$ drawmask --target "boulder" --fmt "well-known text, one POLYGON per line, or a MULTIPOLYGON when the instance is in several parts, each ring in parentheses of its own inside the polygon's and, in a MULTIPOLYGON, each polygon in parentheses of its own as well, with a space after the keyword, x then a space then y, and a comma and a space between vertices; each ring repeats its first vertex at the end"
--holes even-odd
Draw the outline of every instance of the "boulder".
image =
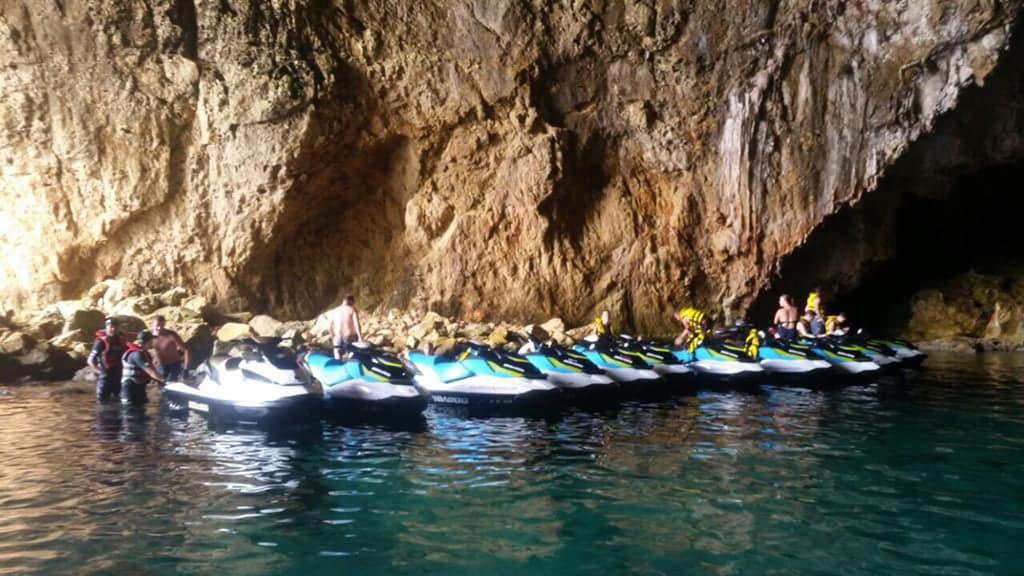
POLYGON ((188 368, 194 368, 211 356, 214 350, 215 340, 213 333, 209 326, 205 324, 190 324, 183 327, 179 334, 185 342, 191 356, 191 366, 188 368))
POLYGON ((25 328, 25 332, 37 340, 47 340, 56 336, 62 331, 65 323, 64 317, 56 307, 52 306, 48 306, 34 315, 27 323, 25 328))
POLYGON ((204 319, 202 315, 194 310, 181 306, 165 306, 154 311, 148 318, 151 320, 156 316, 164 316, 168 327, 177 331, 176 327, 188 323, 203 323, 204 319))
POLYGON ((158 296, 150 295, 144 295, 130 297, 107 308, 112 315, 119 315, 142 317, 147 316, 153 313, 158 309, 162 307, 162 303, 158 296))
POLYGON ((115 315, 111 316, 118 322, 119 331, 127 338, 132 338, 138 332, 147 328, 146 323, 139 317, 131 315, 115 315))
POLYGON ((86 382, 94 382, 97 378, 97 374, 88 366, 84 366, 75 372, 74 376, 72 378, 73 381, 86 382))
POLYGON ((8 357, 16 362, 12 363, 8 360, 5 364, 8 364, 0 375, 0 379, 7 381, 28 380, 64 380, 72 378, 77 370, 83 365, 82 361, 73 359, 65 352, 44 342, 39 342, 31 349, 19 355, 8 357))
POLYGON ((509 329, 503 324, 502 324, 495 327, 491 332, 486 341, 490 345, 493 347, 500 347, 506 344, 508 341, 509 329))
POLYGON ((99 303, 101 307, 108 310, 112 310, 119 304, 130 298, 143 294, 143 290, 134 280, 128 279, 107 279, 100 283, 106 287, 99 303))
POLYGON ((543 342, 549 340, 551 336, 544 328, 539 325, 532 324, 523 327, 523 333, 543 342))
POLYGON ((284 324, 280 321, 273 318, 267 315, 257 315, 249 320, 248 324, 256 335, 262 337, 276 337, 280 336, 284 330, 284 324))
POLYGON ((539 326, 554 337, 555 334, 565 334, 565 325, 561 318, 554 317, 548 320, 539 326))
POLYGON ((106 314, 101 310, 93 308, 78 308, 70 312, 70 314, 65 316, 65 323, 63 327, 63 332, 68 333, 78 331, 89 334, 95 333, 95 331, 104 327, 104 321, 106 314))
POLYGON ((93 342, 95 335, 95 330, 91 330, 87 331, 80 328, 78 328, 65 332, 48 341, 53 346, 66 350, 71 349, 76 343, 87 344, 93 342))
POLYGON ((0 342, 0 354, 11 356, 18 356, 26 353, 32 349, 36 342, 34 338, 23 332, 15 331, 6 334, 0 342))
POLYGON ((183 288, 179 287, 175 287, 160 294, 159 299, 163 306, 168 307, 175 307, 180 306, 185 299, 189 296, 188 292, 183 288))
POLYGON ((213 312, 214 311, 205 297, 196 295, 196 296, 187 297, 180 302, 180 307, 194 312, 208 321, 213 312))
POLYGON ((220 327, 216 333, 216 340, 223 342, 228 342, 233 340, 252 337, 255 335, 248 324, 236 322, 229 322, 220 327))

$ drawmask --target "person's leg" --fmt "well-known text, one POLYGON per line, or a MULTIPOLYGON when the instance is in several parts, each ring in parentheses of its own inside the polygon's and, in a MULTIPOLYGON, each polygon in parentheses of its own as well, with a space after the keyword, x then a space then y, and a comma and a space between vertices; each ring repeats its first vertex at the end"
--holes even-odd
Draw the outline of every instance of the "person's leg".
POLYGON ((161 376, 167 381, 178 381, 181 377, 183 366, 182 360, 177 362, 168 364, 160 368, 161 376))
POLYGON ((121 393, 121 399, 123 403, 136 405, 143 404, 147 401, 145 384, 140 384, 133 380, 124 381, 121 393))
POLYGON ((347 345, 344 338, 340 336, 335 336, 332 341, 334 358, 341 360, 347 347, 347 345))

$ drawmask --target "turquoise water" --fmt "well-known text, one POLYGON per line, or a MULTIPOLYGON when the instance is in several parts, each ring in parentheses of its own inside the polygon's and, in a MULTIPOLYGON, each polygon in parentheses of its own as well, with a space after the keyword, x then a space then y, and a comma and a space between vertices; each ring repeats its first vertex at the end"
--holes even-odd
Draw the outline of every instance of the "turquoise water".
POLYGON ((572 412, 547 419, 469 419, 433 410, 405 430, 333 422, 281 431, 219 428, 196 416, 175 417, 153 401, 141 414, 114 406, 96 409, 89 390, 76 385, 0 387, 0 572, 22 574, 593 574, 1023 574, 1024 564, 1024 355, 934 355, 917 378, 811 390, 789 387, 740 392, 704 391, 655 404, 629 403, 604 413, 572 412))

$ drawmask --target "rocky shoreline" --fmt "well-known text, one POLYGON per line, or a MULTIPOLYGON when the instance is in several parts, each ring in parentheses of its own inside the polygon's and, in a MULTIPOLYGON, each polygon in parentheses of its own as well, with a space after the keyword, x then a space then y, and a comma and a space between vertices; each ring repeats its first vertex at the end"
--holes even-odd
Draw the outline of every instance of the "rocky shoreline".
MULTIPOLYGON (((245 337, 279 337, 283 345, 291 347, 307 346, 330 348, 326 321, 323 316, 302 320, 279 320, 267 315, 218 310, 203 297, 178 288, 159 293, 148 293, 131 280, 108 279, 92 287, 79 299, 56 302, 36 311, 0 311, 0 382, 56 381, 74 379, 90 379, 92 375, 85 362, 96 333, 107 316, 118 317, 123 331, 134 333, 149 326, 153 317, 163 315, 169 328, 179 333, 191 351, 194 365, 209 357, 219 343, 245 337)), ((360 311, 363 335, 370 344, 399 352, 427 347, 439 352, 448 349, 459 340, 472 339, 503 347, 521 335, 530 334, 542 339, 570 343, 589 332, 587 326, 568 329, 560 318, 552 318, 540 324, 520 325, 482 320, 455 320, 431 311, 402 311, 393 309, 377 313, 360 311)))

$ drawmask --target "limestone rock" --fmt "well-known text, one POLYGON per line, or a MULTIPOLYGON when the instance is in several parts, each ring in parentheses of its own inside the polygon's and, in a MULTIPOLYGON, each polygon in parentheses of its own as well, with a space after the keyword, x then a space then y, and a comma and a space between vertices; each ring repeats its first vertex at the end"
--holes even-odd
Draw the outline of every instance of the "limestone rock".
POLYGON ((191 366, 188 368, 194 368, 210 357, 213 352, 216 340, 209 326, 205 324, 194 324, 186 327, 178 333, 185 342, 191 354, 191 366))
POLYGON ((18 356, 26 353, 32 349, 35 344, 35 340, 27 334, 20 332, 9 332, 0 342, 0 354, 12 356, 18 356))
POLYGON ((276 337, 280 336, 284 330, 284 324, 280 321, 266 315, 255 315, 248 323, 252 330, 257 336, 264 337, 276 337))
MULTIPOLYGON (((239 10, 218 2, 171 5, 145 0, 80 3, 10 0, 0 20, 0 82, 5 104, 0 110, 0 250, 5 260, 0 306, 23 309, 106 286, 98 306, 108 311, 141 294, 180 285, 224 309, 260 309, 282 318, 310 317, 350 290, 366 305, 426 309, 479 322, 482 316, 523 322, 557 314, 577 324, 605 302, 622 302, 639 330, 666 327, 665 311, 683 300, 722 318, 740 313, 774 277, 780 264, 831 216, 871 198, 882 176, 976 85, 987 84, 998 64, 1012 63, 1021 3, 906 0, 837 3, 609 2, 464 3, 279 1, 239 10)), ((930 173, 939 174, 976 148, 990 164, 1024 159, 1017 114, 993 115, 993 144, 953 150, 930 173)), ((855 284, 861 267, 892 254, 863 233, 835 276, 855 284)), ((151 314, 136 301, 125 314, 151 314)))
MULTIPOLYGON (((177 307, 181 305, 185 299, 190 298, 188 293, 184 288, 176 287, 162 293, 159 297, 162 306, 169 307, 177 307)), ((201 314, 201 311, 197 311, 201 314)))
POLYGON ((57 335, 62 331, 65 322, 64 317, 57 308, 51 306, 44 309, 32 317, 25 329, 26 333, 39 340, 47 340, 57 335))
POLYGON ((233 340, 247 338, 255 336, 251 328, 248 324, 238 323, 228 323, 221 326, 216 333, 216 340, 223 342, 228 342, 233 340))
POLYGON ((96 309, 87 308, 83 309, 76 309, 67 317, 63 329, 64 333, 79 331, 86 334, 91 334, 100 329, 104 329, 104 322, 106 315, 103 311, 96 309))

